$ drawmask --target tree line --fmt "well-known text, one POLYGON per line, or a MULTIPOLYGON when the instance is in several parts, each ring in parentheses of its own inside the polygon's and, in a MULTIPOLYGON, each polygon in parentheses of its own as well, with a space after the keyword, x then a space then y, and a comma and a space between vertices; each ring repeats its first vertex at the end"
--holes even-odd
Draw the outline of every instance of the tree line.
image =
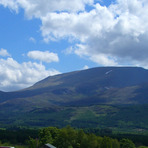
POLYGON ((45 144, 49 143, 57 147, 58 148, 137 148, 148 148, 144 146, 135 146, 135 145, 132 140, 124 138, 123 138, 120 140, 105 136, 104 137, 98 136, 92 133, 86 133, 81 129, 77 130, 69 126, 66 127, 61 129, 59 129, 55 127, 50 127, 44 128, 39 131, 38 138, 31 138, 28 140, 28 144, 29 148, 39 148, 45 144))
POLYGON ((49 127, 38 129, 31 129, 23 127, 14 127, 7 129, 0 129, 0 146, 6 146, 11 145, 16 147, 17 148, 39 148, 43 146, 45 144, 49 143, 57 147, 58 148, 146 148, 146 146, 141 146, 143 145, 147 145, 148 147, 148 136, 146 135, 123 134, 119 133, 117 134, 113 133, 110 129, 89 129, 91 128, 83 129, 75 129, 69 126, 66 127, 61 129, 56 127, 49 127))

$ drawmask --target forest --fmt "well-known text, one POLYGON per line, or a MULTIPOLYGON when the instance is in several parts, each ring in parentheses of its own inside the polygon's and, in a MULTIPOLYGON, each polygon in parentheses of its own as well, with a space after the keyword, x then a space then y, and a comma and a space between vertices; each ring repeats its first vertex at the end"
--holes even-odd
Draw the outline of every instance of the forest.
POLYGON ((16 128, 5 129, 1 129, 0 132, 0 146, 15 146, 15 148, 40 148, 45 144, 49 143, 53 145, 58 148, 148 148, 148 136, 146 135, 138 135, 114 133, 108 129, 75 129, 69 126, 60 129, 56 127, 47 127, 39 129, 16 128))

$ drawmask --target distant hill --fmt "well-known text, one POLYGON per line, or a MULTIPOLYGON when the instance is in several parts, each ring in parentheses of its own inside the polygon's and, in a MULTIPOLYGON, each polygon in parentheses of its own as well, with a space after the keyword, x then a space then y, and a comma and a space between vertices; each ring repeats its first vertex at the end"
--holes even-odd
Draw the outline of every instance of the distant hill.
MULTIPOLYGON (((72 72, 49 77, 37 83, 30 87, 19 91, 13 92, 0 92, 0 125, 7 125, 7 122, 11 122, 15 125, 20 124, 20 125, 35 126, 44 126, 49 124, 54 125, 60 126, 68 124, 82 125, 82 120, 84 116, 88 118, 86 126, 88 126, 89 121, 97 123, 102 121, 103 122, 106 117, 111 120, 110 117, 119 114, 121 108, 127 113, 127 111, 123 109, 123 107, 128 106, 132 116, 136 118, 131 108, 136 105, 135 109, 143 109, 143 105, 148 104, 148 70, 142 68, 136 67, 99 67, 86 70, 72 72), (99 117, 101 115, 103 110, 105 117, 101 121, 99 117), (109 109, 112 114, 108 117, 109 109), (5 121, 7 116, 8 121, 5 121), (91 117, 93 119, 88 119, 91 117)), ((107 127, 106 122, 101 124, 107 127)), ((118 115, 118 117, 122 117, 122 115, 118 115)), ((132 122, 136 122, 133 119, 132 122)))

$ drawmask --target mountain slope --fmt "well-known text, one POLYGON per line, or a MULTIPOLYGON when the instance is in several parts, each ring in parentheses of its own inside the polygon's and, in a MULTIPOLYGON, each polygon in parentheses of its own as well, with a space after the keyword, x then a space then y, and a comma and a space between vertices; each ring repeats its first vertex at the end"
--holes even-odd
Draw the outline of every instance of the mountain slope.
MULTIPOLYGON (((16 125, 19 117, 19 122, 22 122, 22 124, 26 124, 27 126, 31 124, 41 126, 45 125, 45 123, 49 124, 49 122, 56 125, 61 124, 77 124, 82 122, 80 118, 84 116, 88 117, 87 121, 91 121, 97 124, 102 121, 107 122, 105 118, 101 116, 104 115, 109 119, 109 113, 107 107, 111 111, 112 115, 115 115, 114 119, 115 118, 119 117, 119 112, 122 113, 122 105, 130 106, 144 104, 148 104, 148 70, 142 68, 134 67, 100 67, 81 71, 77 71, 69 73, 48 77, 41 81, 26 89, 14 92, 0 92, 0 123, 4 123, 6 117, 12 122, 16 125), (84 108, 87 109, 84 113, 84 108), (104 114, 101 113, 103 109, 104 114), (91 117, 92 115, 92 119, 88 119, 91 117), (56 119, 53 117, 57 117, 56 119)), ((136 107, 137 111, 142 108, 136 107)), ((137 117, 133 115, 133 117, 137 117)))
POLYGON ((50 77, 47 78, 26 89, 20 91, 14 92, 6 92, 8 93, 0 92, 0 103, 6 102, 10 102, 15 100, 15 104, 19 103, 19 106, 22 101, 30 104, 49 105, 49 104, 54 105, 88 105, 104 103, 107 104, 117 104, 148 103, 148 100, 145 94, 148 92, 143 90, 146 89, 147 91, 148 77, 148 70, 140 68, 132 67, 103 67, 99 68, 96 68, 68 73, 50 77), (142 96, 142 100, 138 99, 142 96), (141 92, 144 91, 144 93, 141 92))

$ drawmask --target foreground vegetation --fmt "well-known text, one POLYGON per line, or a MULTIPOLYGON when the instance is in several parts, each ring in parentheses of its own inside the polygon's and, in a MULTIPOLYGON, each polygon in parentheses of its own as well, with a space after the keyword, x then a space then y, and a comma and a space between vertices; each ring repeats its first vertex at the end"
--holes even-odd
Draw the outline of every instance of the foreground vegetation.
POLYGON ((75 129, 69 126, 66 127, 61 129, 55 127, 51 127, 43 128, 39 130, 33 129, 6 129, 8 130, 1 129, 0 132, 0 145, 6 146, 11 145, 15 146, 17 148, 39 148, 43 145, 48 143, 52 144, 58 148, 148 148, 148 147, 142 145, 148 145, 148 136, 136 135, 131 135, 113 134, 110 130, 106 129, 102 130, 98 129, 84 129, 86 130, 79 129, 75 129))

